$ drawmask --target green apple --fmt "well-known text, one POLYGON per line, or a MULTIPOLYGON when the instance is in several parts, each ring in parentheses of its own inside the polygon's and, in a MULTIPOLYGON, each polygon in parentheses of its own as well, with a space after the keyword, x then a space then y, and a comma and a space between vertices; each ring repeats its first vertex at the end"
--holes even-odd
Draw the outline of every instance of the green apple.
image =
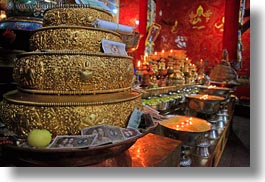
POLYGON ((34 129, 30 131, 28 135, 27 140, 28 144, 34 147, 38 147, 39 148, 48 146, 52 139, 52 134, 46 129, 34 129))

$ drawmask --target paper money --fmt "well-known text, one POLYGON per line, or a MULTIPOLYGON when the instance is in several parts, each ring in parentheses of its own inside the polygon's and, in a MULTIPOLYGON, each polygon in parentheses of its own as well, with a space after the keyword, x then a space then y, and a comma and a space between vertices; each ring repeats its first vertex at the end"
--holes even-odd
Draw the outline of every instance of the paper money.
POLYGON ((141 134, 137 129, 129 128, 121 128, 121 130, 125 139, 128 139, 140 136, 141 134))
POLYGON ((59 135, 57 136, 56 136, 52 143, 48 146, 48 148, 55 149, 75 148, 86 148, 91 147, 94 142, 97 136, 98 135, 71 135, 73 136, 67 135, 59 135))
POLYGON ((102 125, 98 125, 93 127, 88 127, 81 130, 81 135, 95 135, 96 137, 95 141, 91 144, 94 146, 102 145, 107 144, 113 143, 112 142, 111 137, 110 139, 107 135, 107 130, 106 126, 102 125))
POLYGON ((120 24, 116 23, 103 20, 99 19, 96 19, 94 23, 94 26, 97 28, 101 28, 110 30, 119 32, 120 33, 132 33, 134 29, 133 27, 120 24))
POLYGON ((118 55, 124 56, 128 56, 125 48, 126 45, 123 43, 112 41, 104 39, 102 39, 102 48, 104 52, 104 53, 118 55))
POLYGON ((82 129, 81 132, 82 135, 97 135, 95 142, 91 145, 100 145, 108 143, 115 143, 120 142, 124 140, 124 136, 123 135, 120 127, 113 126, 109 125, 96 125, 98 126, 89 127, 82 129))
POLYGON ((131 128, 136 129, 138 128, 141 121, 141 117, 143 113, 143 112, 137 109, 134 109, 134 110, 131 115, 128 123, 127 128, 131 128))

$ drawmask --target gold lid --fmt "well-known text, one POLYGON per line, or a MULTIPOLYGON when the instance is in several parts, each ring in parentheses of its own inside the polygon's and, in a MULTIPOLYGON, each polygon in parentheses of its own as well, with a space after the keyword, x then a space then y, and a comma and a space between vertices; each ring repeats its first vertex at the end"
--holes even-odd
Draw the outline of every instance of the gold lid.
POLYGON ((118 55, 103 53, 97 52, 99 53, 92 53, 86 52, 74 51, 62 50, 64 51, 56 50, 44 50, 40 51, 24 52, 22 52, 16 55, 18 58, 27 56, 36 55, 68 55, 82 55, 89 56, 106 57, 123 58, 128 58, 133 59, 133 57, 129 56, 118 55))

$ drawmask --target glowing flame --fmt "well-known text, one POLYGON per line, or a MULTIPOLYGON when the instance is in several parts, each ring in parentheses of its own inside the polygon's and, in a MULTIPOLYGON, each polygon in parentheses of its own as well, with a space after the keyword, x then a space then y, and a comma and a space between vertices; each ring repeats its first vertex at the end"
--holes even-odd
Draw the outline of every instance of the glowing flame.
POLYGON ((213 85, 209 85, 211 86, 208 86, 208 88, 215 88, 217 86, 213 85))
POLYGON ((140 59, 137 64, 138 67, 142 66, 141 65, 140 59))
POLYGON ((200 97, 199 98, 203 100, 207 100, 208 99, 208 95, 207 94, 200 97))

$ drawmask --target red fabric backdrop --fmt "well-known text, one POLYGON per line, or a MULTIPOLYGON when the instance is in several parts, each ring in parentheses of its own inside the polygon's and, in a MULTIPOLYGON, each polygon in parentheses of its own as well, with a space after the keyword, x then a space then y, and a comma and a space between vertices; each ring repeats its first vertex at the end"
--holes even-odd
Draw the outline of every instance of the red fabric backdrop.
POLYGON ((223 30, 224 24, 221 19, 225 16, 225 0, 203 0, 197 1, 169 0, 165 1, 161 0, 157 0, 157 12, 163 13, 156 16, 156 22, 162 26, 161 32, 155 44, 155 50, 157 51, 175 49, 179 49, 176 42, 177 36, 184 36, 186 39, 186 48, 180 48, 187 51, 187 56, 195 63, 201 59, 208 62, 208 69, 210 69, 220 61, 221 57, 221 53, 223 45, 223 30), (197 10, 201 5, 204 15, 199 17, 201 21, 193 25, 191 22, 192 18, 197 15, 197 10))
POLYGON ((135 27, 135 31, 140 33, 143 37, 140 40, 140 42, 137 50, 133 53, 134 61, 134 65, 135 65, 137 60, 139 60, 141 55, 144 55, 145 43, 146 34, 147 16, 147 0, 133 0, 135 1, 127 0, 120 0, 120 12, 119 23, 122 24, 131 26, 135 27), (138 27, 135 23, 136 20, 139 20, 139 24, 138 27))
MULTIPOLYGON (((239 0, 196 0, 192 1, 188 0, 156 0, 157 13, 156 18, 156 23, 160 24, 162 27, 161 31, 155 43, 155 51, 175 49, 183 49, 187 51, 187 55, 195 64, 202 58, 206 64, 206 72, 209 72, 221 59, 222 48, 227 48, 229 52, 229 56, 231 60, 236 60, 237 29, 238 25, 238 16, 239 0), (186 40, 186 47, 178 48, 177 37, 182 35, 186 40), (196 17, 202 21, 192 24, 192 20, 195 20, 196 17), (201 5, 203 11, 202 16, 198 15, 200 8, 201 5), (224 21, 222 19, 226 17, 224 21)), ((147 0, 120 0, 120 17, 119 22, 126 25, 135 26, 135 20, 140 20, 140 25, 135 29, 144 36, 141 40, 137 51, 135 51, 134 58, 134 62, 144 54, 144 43, 146 35, 147 0)), ((245 75, 247 78, 250 74, 250 30, 248 30, 242 35, 243 49, 243 58, 242 69, 238 71, 239 75, 245 75)), ((250 8, 250 0, 246 0, 246 8, 250 8)), ((244 93, 243 95, 249 95, 249 90, 248 93, 244 93)))

